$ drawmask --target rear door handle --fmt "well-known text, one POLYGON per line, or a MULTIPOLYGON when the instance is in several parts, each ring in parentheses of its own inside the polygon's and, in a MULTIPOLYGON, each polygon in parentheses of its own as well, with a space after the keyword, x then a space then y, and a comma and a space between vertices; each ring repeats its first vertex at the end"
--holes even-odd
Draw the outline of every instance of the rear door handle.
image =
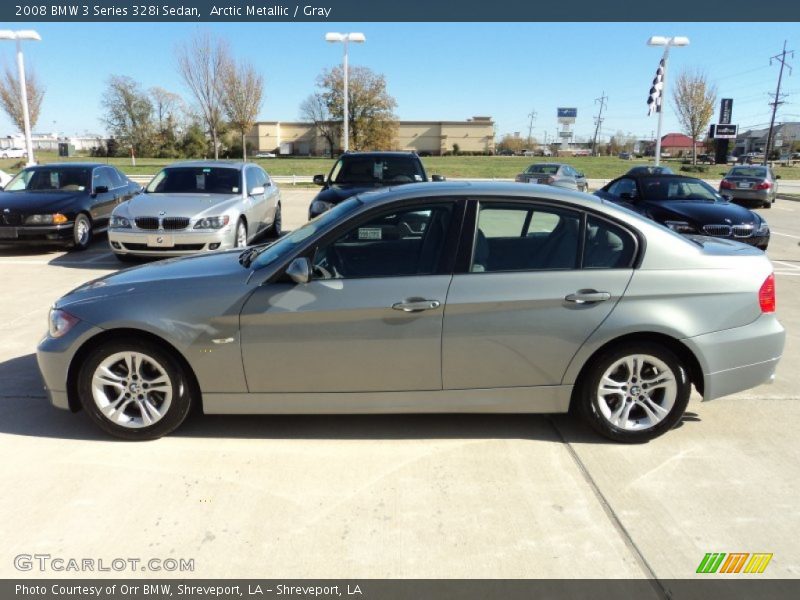
POLYGON ((601 302, 611 299, 610 293, 603 291, 598 291, 590 289, 586 290, 580 290, 574 293, 568 295, 564 298, 568 302, 579 304, 585 304, 601 302))
POLYGON ((441 303, 437 300, 432 300, 417 298, 411 298, 401 302, 395 303, 392 305, 392 309, 406 312, 419 312, 438 308, 441 303))

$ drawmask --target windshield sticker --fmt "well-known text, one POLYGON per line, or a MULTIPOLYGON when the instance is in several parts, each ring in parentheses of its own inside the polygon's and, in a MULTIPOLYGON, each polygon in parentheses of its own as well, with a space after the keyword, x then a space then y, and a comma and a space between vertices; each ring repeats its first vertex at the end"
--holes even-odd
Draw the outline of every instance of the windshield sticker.
POLYGON ((359 228, 358 233, 358 240, 382 240, 382 228, 359 228))
POLYGON ((232 189, 232 193, 235 194, 239 193, 239 188, 237 187, 233 187, 232 189))
POLYGON ((375 162, 373 165, 373 177, 376 179, 381 179, 383 175, 383 163, 379 162, 375 162))
POLYGON ((196 189, 199 190, 205 190, 205 175, 203 174, 197 174, 196 177, 196 189))
POLYGON ((414 177, 415 181, 419 182, 423 181, 422 176, 418 174, 415 174, 414 177))

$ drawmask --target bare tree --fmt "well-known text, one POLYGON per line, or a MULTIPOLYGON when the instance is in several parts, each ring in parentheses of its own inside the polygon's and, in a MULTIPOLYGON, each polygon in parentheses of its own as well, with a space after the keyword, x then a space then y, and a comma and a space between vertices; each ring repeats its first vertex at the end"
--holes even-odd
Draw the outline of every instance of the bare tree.
POLYGON ((247 62, 236 63, 232 61, 224 70, 222 81, 222 105, 231 127, 241 135, 243 159, 246 160, 246 135, 254 127, 262 102, 264 83, 263 75, 258 72, 252 64, 247 62))
MULTIPOLYGON (((14 124, 18 127, 20 131, 24 131, 23 107, 19 82, 18 74, 6 65, 3 75, 0 79, 0 105, 14 124)), ((26 89, 27 93, 30 127, 34 127, 38 120, 43 99, 46 90, 41 84, 33 69, 29 68, 26 72, 26 89)))
POLYGON ((150 88, 149 93, 153 106, 155 119, 159 130, 163 130, 167 121, 170 120, 177 122, 179 117, 178 113, 183 111, 183 102, 180 95, 169 91, 163 88, 157 86, 150 88))
POLYGON ((121 145, 132 148, 137 156, 152 156, 155 125, 153 119, 153 105, 149 96, 136 81, 129 77, 123 76, 111 76, 108 81, 107 88, 102 99, 102 105, 105 110, 104 120, 111 132, 121 145))
POLYGON ((223 119, 222 102, 222 80, 226 66, 230 64, 228 44, 223 40, 215 38, 209 33, 198 31, 189 41, 177 47, 176 52, 178 72, 194 97, 212 140, 215 159, 219 159, 219 149, 218 138, 223 119))
POLYGON ((707 77, 704 72, 682 72, 676 80, 673 95, 673 99, 680 123, 685 133, 692 138, 692 164, 696 164, 697 147, 697 139, 706 131, 713 115, 716 98, 716 87, 708 83, 707 77))
POLYGON ((327 142, 329 151, 332 157, 334 154, 337 142, 341 136, 341 122, 333 119, 329 110, 328 105, 323 96, 319 92, 311 95, 302 102, 300 106, 300 116, 302 120, 313 122, 317 130, 327 142))

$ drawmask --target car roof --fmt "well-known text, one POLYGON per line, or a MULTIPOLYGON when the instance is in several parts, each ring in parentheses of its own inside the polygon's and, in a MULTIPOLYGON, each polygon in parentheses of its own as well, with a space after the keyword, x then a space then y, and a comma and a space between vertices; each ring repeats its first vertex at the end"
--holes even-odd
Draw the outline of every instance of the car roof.
POLYGON ((227 168, 241 170, 250 165, 258 167, 259 166, 252 163, 247 163, 240 161, 212 160, 192 160, 188 161, 183 161, 172 163, 162 168, 215 168, 227 168))
POLYGON ((624 178, 643 179, 663 178, 669 180, 675 179, 680 180, 687 180, 702 181, 698 178, 680 174, 670 173, 646 173, 641 172, 637 173, 627 173, 617 178, 618 179, 624 178))
POLYGON ((114 165, 108 165, 104 163, 94 162, 58 162, 54 163, 38 164, 27 168, 35 169, 59 167, 84 168, 91 168, 105 166, 109 166, 114 167, 114 165))
POLYGON ((418 156, 415 152, 405 151, 348 151, 341 155, 342 158, 349 157, 373 157, 386 156, 413 157, 418 158, 418 156))
POLYGON ((532 163, 528 168, 535 166, 546 166, 550 167, 555 166, 557 167, 568 166, 566 163, 546 162, 535 162, 537 163, 532 163))

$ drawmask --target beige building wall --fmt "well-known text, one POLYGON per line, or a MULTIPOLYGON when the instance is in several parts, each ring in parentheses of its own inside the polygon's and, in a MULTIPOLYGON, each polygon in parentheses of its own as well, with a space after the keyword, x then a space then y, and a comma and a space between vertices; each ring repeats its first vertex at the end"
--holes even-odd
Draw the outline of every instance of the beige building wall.
MULTIPOLYGON (((475 117, 466 121, 400 121, 394 147, 386 150, 412 151, 437 155, 447 152, 452 152, 454 144, 458 144, 460 152, 494 152, 494 123, 490 117, 475 117)), ((246 139, 255 147, 257 152, 279 152, 281 144, 292 143, 291 153, 297 155, 321 155, 327 152, 327 142, 317 131, 313 123, 293 122, 258 122, 246 139)))

